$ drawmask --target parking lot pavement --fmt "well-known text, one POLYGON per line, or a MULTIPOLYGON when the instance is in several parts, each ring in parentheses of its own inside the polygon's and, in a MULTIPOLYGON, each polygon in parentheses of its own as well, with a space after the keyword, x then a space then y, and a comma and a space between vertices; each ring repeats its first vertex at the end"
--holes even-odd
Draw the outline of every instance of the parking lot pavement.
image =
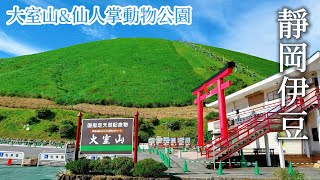
POLYGON ((42 147, 36 147, 18 146, 14 146, 0 145, 0 151, 10 151, 23 152, 25 153, 25 157, 29 157, 34 158, 38 157, 39 153, 47 152, 48 153, 64 153, 65 151, 65 149, 63 148, 42 147))
MULTIPOLYGON (((200 179, 213 178, 217 179, 221 178, 246 179, 276 179, 273 175, 273 171, 277 168, 273 167, 261 167, 259 168, 261 175, 254 175, 254 167, 243 168, 223 169, 224 175, 217 175, 217 170, 209 169, 206 168, 207 164, 203 161, 206 159, 202 158, 197 160, 193 160, 195 155, 190 152, 182 154, 182 158, 178 158, 176 153, 167 155, 170 157, 171 167, 165 173, 183 178, 202 178, 200 179), (187 159, 187 164, 189 172, 183 172, 184 161, 188 156, 191 159, 187 159)), ((0 150, 5 151, 16 151, 25 153, 25 157, 37 157, 39 153, 45 152, 64 153, 65 150, 60 148, 31 147, 4 146, 0 146, 0 150)), ((320 179, 320 170, 310 167, 306 168, 300 167, 294 167, 294 170, 298 170, 305 174, 305 179, 320 179)), ((138 153, 138 159, 139 161, 146 158, 152 158, 158 161, 162 162, 160 156, 153 153, 151 154, 147 151, 138 153)))
MULTIPOLYGON (((197 178, 204 179, 209 178, 222 179, 226 178, 241 179, 263 179, 267 180, 274 179, 278 179, 272 173, 278 168, 274 167, 259 167, 259 172, 260 170, 261 175, 254 175, 254 167, 242 168, 223 169, 224 175, 217 175, 218 170, 208 169, 206 167, 207 164, 203 160, 199 161, 190 161, 192 162, 187 161, 187 164, 189 172, 183 172, 184 158, 179 158, 175 155, 169 155, 171 162, 171 167, 165 173, 183 178, 197 178)), ((298 170, 305 174, 305 179, 320 179, 320 173, 319 169, 317 169, 310 167, 294 167, 294 170, 298 170)), ((149 154, 147 151, 145 152, 138 153, 138 161, 146 158, 152 158, 161 162, 159 155, 153 154, 149 154)))

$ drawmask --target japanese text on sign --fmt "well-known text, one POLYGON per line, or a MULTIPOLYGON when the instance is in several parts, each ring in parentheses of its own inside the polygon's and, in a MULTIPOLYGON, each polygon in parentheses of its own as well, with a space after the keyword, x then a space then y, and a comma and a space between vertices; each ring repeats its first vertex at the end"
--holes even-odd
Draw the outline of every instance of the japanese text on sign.
POLYGON ((81 137, 81 144, 80 149, 82 153, 87 154, 132 154, 133 142, 133 119, 94 119, 92 120, 84 120, 83 123, 81 137))
POLYGON ((56 9, 52 6, 49 6, 45 9, 32 5, 23 9, 16 5, 10 10, 6 10, 6 14, 11 18, 6 22, 7 26, 17 23, 21 25, 89 25, 96 23, 103 25, 114 25, 118 24, 127 25, 168 25, 192 25, 192 6, 175 6, 172 8, 169 6, 162 6, 158 9, 148 5, 143 5, 139 7, 135 6, 125 6, 111 5, 101 10, 100 6, 94 6, 91 12, 84 6, 74 6, 70 12, 67 8, 56 9))

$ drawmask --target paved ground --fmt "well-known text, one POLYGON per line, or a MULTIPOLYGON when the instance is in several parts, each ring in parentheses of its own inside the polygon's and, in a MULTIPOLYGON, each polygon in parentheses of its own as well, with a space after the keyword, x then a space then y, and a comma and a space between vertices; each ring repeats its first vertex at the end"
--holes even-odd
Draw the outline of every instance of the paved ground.
MULTIPOLYGON (((203 179, 210 178, 226 178, 249 179, 276 179, 272 174, 276 168, 271 168, 261 167, 259 168, 261 175, 254 175, 254 167, 244 168, 223 169, 224 175, 217 175, 217 170, 206 169, 207 164, 203 161, 196 161, 194 160, 197 156, 196 152, 186 152, 182 154, 182 158, 178 158, 177 153, 171 154, 169 156, 171 160, 171 167, 166 172, 166 173, 184 178, 199 178, 203 179), (183 170, 184 160, 187 159, 187 164, 189 172, 185 173, 183 170)), ((16 147, 6 146, 0 145, 0 151, 21 151, 25 153, 25 157, 37 157, 38 154, 42 152, 57 152, 59 153, 64 152, 64 149, 57 148, 39 147, 16 147)), ((306 168, 296 167, 294 169, 304 173, 307 180, 308 179, 320 179, 320 170, 310 167, 306 168)), ((138 161, 147 158, 154 158, 155 160, 162 161, 159 156, 155 154, 156 153, 151 154, 146 151, 138 153, 138 161)), ((27 168, 22 170, 36 172, 41 172, 34 168, 27 168)), ((55 173, 59 170, 52 169, 55 173)), ((7 171, 7 169, 2 169, 3 171, 7 171)), ((23 169, 15 169, 19 171, 23 169)), ((12 178, 14 177, 12 174, 12 178)))
POLYGON ((0 165, 0 179, 3 180, 55 180, 56 178, 57 173, 64 170, 64 168, 62 167, 49 167, 45 166, 39 167, 29 167, 13 166, 7 167, 9 166, 0 165))
MULTIPOLYGON (((186 152, 188 153, 182 153, 182 157, 188 157, 187 163, 189 172, 185 173, 183 170, 184 158, 178 158, 177 153, 173 153, 177 155, 169 155, 171 160, 171 168, 166 171, 166 173, 181 177, 182 178, 199 178, 203 179, 212 178, 226 178, 247 179, 277 179, 273 175, 273 171, 277 168, 273 167, 261 167, 259 168, 261 175, 254 175, 254 167, 243 168, 223 169, 224 175, 217 175, 217 170, 207 169, 206 167, 206 163, 202 161, 198 161, 190 160, 197 156, 196 153, 186 152)), ((320 170, 312 167, 294 167, 294 169, 304 173, 306 179, 320 179, 320 170)), ((150 154, 147 152, 142 152, 137 155, 140 155, 138 159, 142 159, 151 157, 159 161, 162 161, 158 155, 154 154, 150 154)))

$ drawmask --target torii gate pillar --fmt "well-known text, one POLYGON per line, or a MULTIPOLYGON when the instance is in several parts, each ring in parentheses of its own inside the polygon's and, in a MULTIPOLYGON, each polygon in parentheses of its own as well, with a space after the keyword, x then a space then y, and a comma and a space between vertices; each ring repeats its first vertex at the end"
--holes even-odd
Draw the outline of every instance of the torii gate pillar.
POLYGON ((204 125, 203 118, 203 104, 204 100, 216 94, 218 95, 219 112, 220 124, 220 130, 222 138, 228 138, 228 124, 226 114, 226 107, 224 91, 227 87, 231 86, 231 81, 229 80, 225 82, 222 79, 226 77, 232 73, 234 66, 235 68, 235 63, 233 62, 228 62, 224 68, 222 69, 216 74, 203 83, 199 86, 193 90, 192 94, 197 96, 193 103, 198 105, 198 146, 204 146, 204 132, 203 123, 204 125), (213 88, 209 91, 208 89, 214 85, 216 84, 216 87, 213 88))

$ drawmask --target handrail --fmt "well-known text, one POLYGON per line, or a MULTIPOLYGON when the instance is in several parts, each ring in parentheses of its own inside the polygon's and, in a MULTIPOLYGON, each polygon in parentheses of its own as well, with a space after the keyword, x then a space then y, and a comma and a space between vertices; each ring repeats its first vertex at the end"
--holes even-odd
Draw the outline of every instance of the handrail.
POLYGON ((246 114, 249 114, 253 112, 251 111, 257 111, 262 110, 266 108, 277 106, 281 103, 279 102, 273 102, 275 103, 266 104, 268 105, 264 104, 251 109, 250 108, 247 110, 239 112, 239 114, 233 114, 226 117, 231 118, 232 118, 246 114))
MULTIPOLYGON (((221 136, 217 137, 209 143, 213 143, 209 146, 206 146, 206 152, 208 157, 209 149, 213 147, 216 147, 212 150, 215 151, 222 147, 226 147, 225 149, 219 150, 220 151, 214 154, 217 155, 227 150, 227 155, 231 155, 237 149, 239 149, 240 146, 231 152, 230 153, 230 148, 246 138, 248 138, 248 139, 247 143, 253 141, 253 139, 250 140, 250 135, 254 134, 256 131, 250 133, 250 131, 254 128, 258 128, 257 130, 263 129, 267 127, 266 133, 270 132, 271 131, 270 126, 270 124, 282 124, 282 122, 272 122, 272 119, 279 119, 283 115, 279 115, 280 112, 286 112, 289 108, 291 113, 299 107, 300 107, 301 112, 305 109, 311 106, 315 101, 319 101, 318 92, 319 94, 319 89, 315 88, 302 98, 303 100, 296 101, 291 105, 289 107, 285 106, 281 107, 278 111, 274 112, 272 112, 276 107, 267 112, 262 115, 260 115, 253 117, 244 124, 243 123, 241 128, 237 128, 242 125, 241 124, 236 126, 232 130, 236 129, 237 130, 231 133, 230 133, 227 139, 221 140, 221 136), (313 95, 309 98, 306 100, 303 99, 315 91, 315 95, 313 95), (240 138, 235 142, 231 142, 242 135, 246 135, 245 136, 244 138, 240 138), (278 113, 277 118, 269 118, 274 115, 278 113), (263 117, 263 121, 257 121, 262 117, 263 117), (267 119, 269 121, 264 121, 267 119), (265 124, 266 125, 262 126, 261 125, 265 124)), ((286 101, 291 99, 291 98, 286 100, 286 101)), ((254 140, 256 139, 255 137, 254 140)))
MULTIPOLYGON (((254 116, 248 120, 239 124, 238 125, 231 129, 228 130, 233 132, 230 134, 232 135, 238 132, 239 130, 239 128, 238 127, 244 124, 245 124, 249 123, 257 118, 259 118, 265 115, 267 113, 262 114, 264 115, 260 115, 254 116)), ((213 140, 208 143, 210 143, 218 141, 218 142, 222 140, 221 139, 222 137, 220 136, 218 137, 213 140)), ((266 112, 268 113, 280 106, 281 105, 279 105, 266 112)), ((285 100, 287 101, 291 99, 290 97, 289 99, 285 100)))
MULTIPOLYGON (((304 108, 310 106, 308 105, 312 105, 312 103, 316 100, 318 100, 318 96, 312 96, 310 98, 304 101, 304 99, 302 104, 300 100, 300 105, 290 111, 292 112, 298 108, 300 107, 300 110, 302 110, 297 112, 300 113, 304 111, 304 108), (314 98, 316 99, 310 102, 309 101, 312 99, 314 98), (309 102, 309 104, 305 105, 307 102, 309 102), (306 106, 302 107, 304 105, 306 106)), ((315 95, 317 95, 318 92, 315 90, 313 90, 317 92, 316 93, 315 95)), ((287 114, 286 116, 288 116, 287 114)), ((293 116, 292 114, 291 116, 293 116)))
MULTIPOLYGON (((281 102, 277 102, 271 103, 266 105, 266 104, 259 106, 258 106, 255 108, 250 109, 243 111, 238 114, 233 114, 228 116, 228 118, 232 118, 246 114, 249 114, 253 112, 251 111, 257 111, 267 108, 272 107, 276 107, 282 102, 280 101, 281 102)), ((313 92, 317 89, 319 88, 315 88, 305 95, 305 97, 312 93, 313 92)), ((286 102, 292 99, 293 98, 289 98, 285 100, 287 101, 286 102)))
MULTIPOLYGON (((246 127, 246 124, 250 123, 251 121, 255 121, 257 119, 266 115, 268 116, 270 113, 271 112, 272 114, 272 115, 278 112, 284 112, 288 109, 297 104, 295 103, 294 103, 287 107, 288 106, 285 106, 281 107, 281 104, 273 108, 267 112, 261 115, 254 116, 248 120, 243 122, 242 122, 236 126, 231 129, 228 130, 233 132, 229 134, 231 134, 232 135, 239 131, 239 126, 243 125, 244 126, 240 128, 246 127), (272 112, 274 110, 279 107, 281 108, 275 112, 272 112)), ((310 91, 305 97, 316 91, 318 91, 318 88, 314 88, 316 89, 310 91)), ((221 136, 218 137, 208 143, 212 143, 214 141, 219 141, 220 138, 221 140, 221 136)), ((287 100, 286 98, 286 103, 290 100, 293 98, 288 98, 287 100)))
MULTIPOLYGON (((277 113, 281 112, 285 112, 286 111, 281 111, 283 109, 287 109, 286 105, 285 107, 284 105, 283 107, 279 109, 279 111, 273 112, 272 111, 270 116, 270 113, 271 109, 269 112, 262 114, 264 115, 259 115, 255 117, 251 118, 253 119, 249 121, 248 119, 247 123, 243 124, 243 126, 235 132, 230 134, 229 136, 231 136, 235 134, 237 132, 246 128, 254 122, 256 122, 255 120, 259 119, 260 117, 264 117, 263 116, 268 118, 269 117, 277 113)), ((315 91, 314 89, 313 91, 308 94, 308 95, 315 91)), ((293 106, 297 104, 295 103, 292 104, 293 106)), ((306 103, 309 99, 306 101, 305 101, 306 103)), ((274 107, 272 110, 275 109, 274 107)), ((295 110, 297 108, 296 106, 295 110)))

